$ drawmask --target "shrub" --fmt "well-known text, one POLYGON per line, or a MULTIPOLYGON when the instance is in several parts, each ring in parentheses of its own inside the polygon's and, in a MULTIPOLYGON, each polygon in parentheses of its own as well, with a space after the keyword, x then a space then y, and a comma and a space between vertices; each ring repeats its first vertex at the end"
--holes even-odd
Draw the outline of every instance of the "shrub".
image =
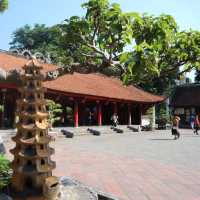
POLYGON ((48 119, 50 127, 51 128, 54 124, 56 122, 60 120, 61 118, 61 114, 63 111, 61 104, 57 103, 52 100, 47 99, 47 108, 49 113, 49 117, 48 119))
POLYGON ((6 156, 4 156, 0 154, 0 191, 10 183, 11 177, 11 173, 10 162, 4 157, 6 156))

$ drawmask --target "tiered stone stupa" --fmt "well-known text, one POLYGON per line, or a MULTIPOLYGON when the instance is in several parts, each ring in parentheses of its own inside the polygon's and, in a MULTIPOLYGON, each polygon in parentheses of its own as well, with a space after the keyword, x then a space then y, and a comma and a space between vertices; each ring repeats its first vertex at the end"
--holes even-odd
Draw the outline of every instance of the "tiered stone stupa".
POLYGON ((15 137, 13 137, 13 141, 16 142, 16 147, 10 151, 14 155, 14 159, 12 163, 13 174, 12 181, 12 187, 15 192, 13 193, 26 194, 41 194, 43 187, 46 178, 52 176, 52 171, 55 167, 55 162, 51 161, 50 156, 54 153, 54 149, 49 147, 49 143, 51 139, 48 133, 48 113, 46 110, 46 102, 44 98, 44 89, 42 86, 42 81, 43 77, 40 71, 41 71, 42 67, 34 60, 30 60, 23 68, 25 72, 21 75, 22 87, 18 90, 20 90, 21 97, 17 102, 17 107, 16 116, 18 116, 19 120, 17 124, 17 132, 15 137))

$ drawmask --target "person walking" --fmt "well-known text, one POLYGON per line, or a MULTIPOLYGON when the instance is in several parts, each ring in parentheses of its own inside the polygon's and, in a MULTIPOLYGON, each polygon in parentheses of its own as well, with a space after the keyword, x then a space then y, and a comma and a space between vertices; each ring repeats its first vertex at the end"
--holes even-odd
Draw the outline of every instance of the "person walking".
POLYGON ((118 123, 118 116, 115 112, 111 118, 112 122, 112 123, 114 127, 117 127, 118 123))
POLYGON ((200 116, 196 115, 194 123, 194 134, 198 135, 198 131, 200 126, 200 122, 199 117, 200 116))
POLYGON ((93 114, 90 110, 88 116, 89 127, 90 126, 91 126, 93 122, 93 114))
POLYGON ((173 120, 172 121, 172 135, 174 135, 174 140, 178 139, 180 137, 179 126, 180 117, 178 116, 174 116, 173 120))
POLYGON ((194 126, 195 120, 195 116, 196 115, 192 114, 191 113, 190 118, 189 120, 191 129, 194 131, 194 126))

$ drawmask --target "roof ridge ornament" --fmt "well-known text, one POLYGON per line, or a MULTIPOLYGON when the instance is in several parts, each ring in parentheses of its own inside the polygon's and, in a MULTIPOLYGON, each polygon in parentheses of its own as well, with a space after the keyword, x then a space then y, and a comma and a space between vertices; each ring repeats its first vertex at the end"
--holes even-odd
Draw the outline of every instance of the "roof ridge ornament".
POLYGON ((8 52, 17 56, 21 56, 26 58, 27 59, 31 59, 33 58, 37 60, 42 63, 52 64, 52 62, 51 58, 50 53, 47 52, 44 54, 38 51, 36 52, 31 52, 31 50, 27 49, 20 49, 22 50, 16 49, 10 49, 8 52))

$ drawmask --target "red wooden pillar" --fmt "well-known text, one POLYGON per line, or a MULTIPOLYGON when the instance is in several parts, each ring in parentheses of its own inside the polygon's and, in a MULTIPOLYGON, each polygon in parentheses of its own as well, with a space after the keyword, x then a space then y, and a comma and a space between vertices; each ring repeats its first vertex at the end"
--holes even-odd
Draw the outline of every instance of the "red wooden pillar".
POLYGON ((98 125, 101 126, 102 126, 102 106, 100 102, 98 102, 98 125))
POLYGON ((132 105, 128 104, 128 125, 131 125, 132 123, 132 116, 131 113, 132 115, 131 110, 131 106, 132 105))
POLYGON ((77 127, 79 126, 79 116, 78 107, 78 103, 76 100, 74 103, 74 126, 77 127))

